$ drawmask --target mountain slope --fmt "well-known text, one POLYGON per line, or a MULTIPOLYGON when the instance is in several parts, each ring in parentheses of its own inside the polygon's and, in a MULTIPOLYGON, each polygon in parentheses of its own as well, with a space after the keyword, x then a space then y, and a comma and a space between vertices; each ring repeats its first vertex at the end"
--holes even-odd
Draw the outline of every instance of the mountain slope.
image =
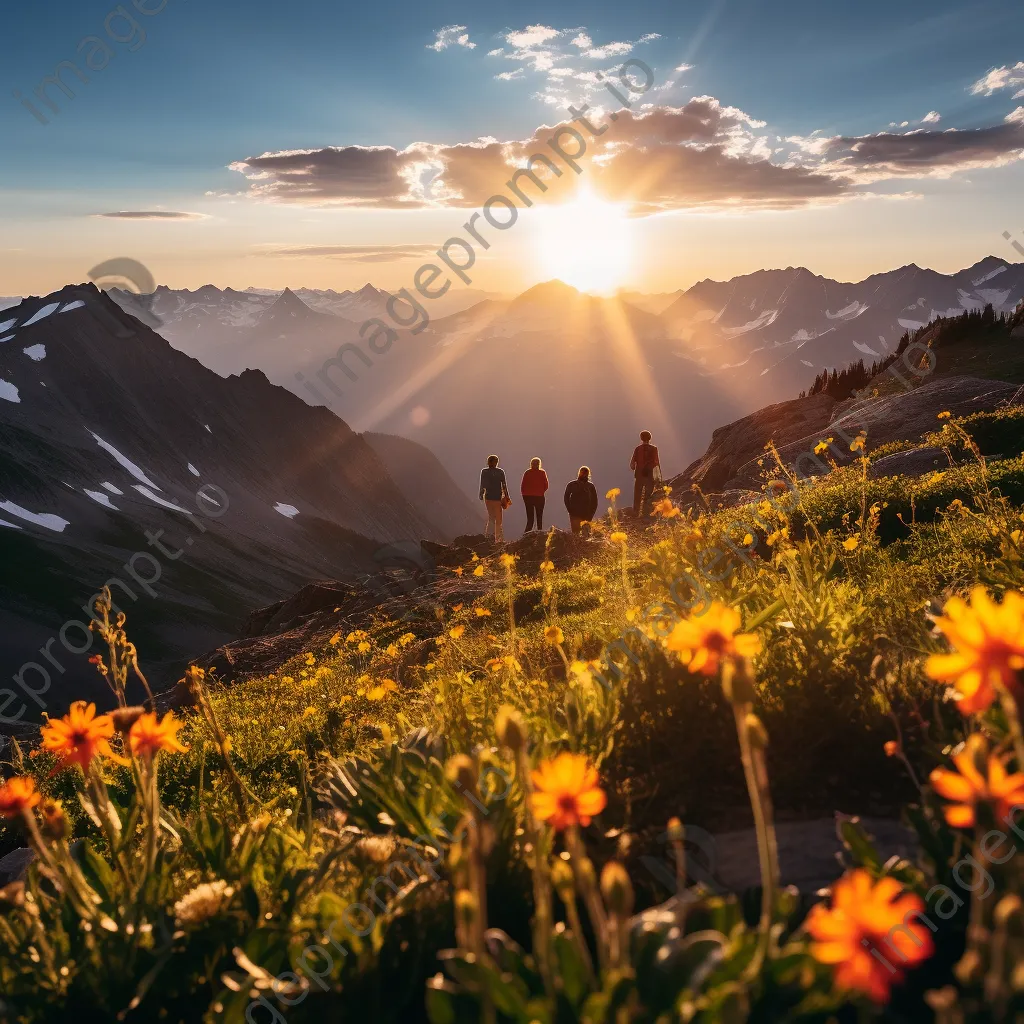
POLYGON ((434 454, 427 448, 406 438, 395 435, 367 432, 362 436, 377 454, 387 471, 410 503, 429 519, 441 535, 451 537, 479 532, 481 526, 481 513, 477 503, 472 502, 458 486, 434 454))
MULTIPOLYGON (((0 599, 0 654, 15 672, 69 618, 82 620, 81 605, 109 579, 117 577, 133 594, 126 609, 159 660, 207 649, 234 630, 245 611, 291 592, 310 578, 358 573, 377 568, 374 555, 382 543, 446 535, 406 499, 372 446, 325 408, 313 408, 253 370, 226 380, 178 351, 91 286, 73 286, 43 299, 31 299, 6 312, 0 349, 0 561, 6 566, 0 599), (160 577, 158 586, 134 582, 124 566, 133 559, 139 575, 160 577)), ((68 658, 81 669, 84 658, 68 658)))

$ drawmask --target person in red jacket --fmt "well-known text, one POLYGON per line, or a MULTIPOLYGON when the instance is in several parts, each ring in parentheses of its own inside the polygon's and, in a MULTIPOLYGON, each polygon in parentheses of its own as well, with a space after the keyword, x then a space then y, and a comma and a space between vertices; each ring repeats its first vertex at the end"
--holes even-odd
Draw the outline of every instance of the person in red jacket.
POLYGON ((521 492, 526 510, 527 518, 526 533, 534 529, 534 519, 536 519, 536 528, 539 532, 543 530, 542 520, 545 503, 545 494, 549 486, 547 474, 541 467, 541 462, 540 458, 533 458, 530 467, 523 475, 521 486, 521 492))
POLYGON ((645 514, 644 505, 652 501, 656 484, 661 482, 660 461, 658 448, 651 443, 651 433, 645 430, 640 433, 641 444, 635 448, 629 467, 635 474, 633 509, 634 517, 645 514))

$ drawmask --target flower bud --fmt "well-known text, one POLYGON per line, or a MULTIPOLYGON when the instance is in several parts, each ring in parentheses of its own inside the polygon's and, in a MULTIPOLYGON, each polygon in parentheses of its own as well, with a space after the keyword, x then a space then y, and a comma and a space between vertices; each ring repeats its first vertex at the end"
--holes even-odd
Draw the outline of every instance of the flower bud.
POLYGON ((672 842, 683 842, 685 839, 685 828, 679 817, 672 817, 667 824, 667 837, 672 842))
POLYGON ((509 705, 502 705, 499 709, 495 721, 496 734, 500 745, 507 748, 516 754, 524 747, 526 740, 526 730, 521 717, 516 710, 509 705))
POLYGON ((980 982, 984 972, 984 967, 978 952, 972 949, 968 949, 954 968, 954 974, 962 986, 970 986, 980 982))
POLYGON ((459 754, 452 757, 448 762, 446 772, 448 779, 457 785, 462 791, 475 792, 477 775, 475 763, 472 758, 464 754, 459 754))
POLYGON ((552 863, 550 871, 551 881, 563 902, 567 902, 573 896, 575 880, 571 866, 564 860, 557 857, 552 863))
POLYGON ((45 799, 40 808, 42 823, 42 833, 49 839, 57 841, 66 839, 70 832, 66 816, 60 803, 51 799, 45 799))
POLYGON ((994 922, 997 928, 1019 927, 1024 913, 1024 905, 1019 897, 1014 894, 1008 894, 1001 899, 996 906, 994 913, 994 922))
POLYGON ((593 886, 596 881, 596 874, 593 863, 589 858, 585 857, 573 862, 573 869, 582 886, 593 886))
POLYGON ((603 898, 610 912, 621 918, 628 917, 632 911, 634 900, 633 889, 627 872, 621 863, 613 860, 608 862, 602 871, 600 885, 603 898))
POLYGON ((121 707, 110 713, 110 716, 113 721, 116 730, 121 733, 127 735, 132 727, 146 712, 145 708, 141 706, 133 706, 129 707, 121 707))

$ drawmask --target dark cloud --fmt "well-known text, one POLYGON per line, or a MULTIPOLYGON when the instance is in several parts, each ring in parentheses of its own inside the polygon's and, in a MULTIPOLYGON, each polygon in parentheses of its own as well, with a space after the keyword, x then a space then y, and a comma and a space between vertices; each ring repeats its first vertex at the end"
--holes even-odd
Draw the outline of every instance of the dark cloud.
POLYGON ((1000 125, 976 129, 936 131, 920 130, 903 134, 884 133, 858 137, 840 137, 833 140, 827 150, 827 155, 839 168, 860 178, 944 176, 960 170, 1001 165, 1024 156, 1024 124, 1013 120, 1000 125))
POLYGON ((420 166, 425 170, 429 154, 415 145, 403 151, 387 146, 346 146, 308 150, 267 153, 232 164, 230 168, 246 175, 251 182, 250 193, 258 197, 294 202, 329 202, 368 206, 422 205, 422 191, 415 178, 420 166))
MULTIPOLYGON (((507 182, 532 154, 544 154, 563 172, 557 178, 535 163, 552 199, 581 180, 548 144, 557 134, 567 152, 574 155, 579 144, 570 131, 581 132, 587 153, 578 159, 587 182, 606 199, 630 203, 638 214, 681 208, 716 206, 764 208, 786 208, 856 196, 864 183, 893 177, 938 176, 973 167, 993 166, 1017 158, 1024 149, 1024 123, 1013 116, 1000 126, 962 131, 920 130, 901 135, 889 134, 816 140, 799 158, 783 160, 760 132, 764 123, 707 95, 679 107, 653 106, 645 110, 619 111, 615 123, 596 115, 590 117, 595 129, 607 128, 596 137, 578 123, 542 126, 529 139, 505 141, 489 138, 453 145, 418 142, 401 151, 391 147, 350 147, 266 154, 232 165, 250 179, 250 195, 282 202, 392 207, 478 207, 495 194, 508 193, 507 182)), ((521 186, 532 199, 539 196, 538 187, 528 182, 521 186)))
POLYGON ((196 213, 169 211, 117 211, 96 214, 93 216, 110 219, 139 220, 193 220, 204 219, 204 215, 196 213))

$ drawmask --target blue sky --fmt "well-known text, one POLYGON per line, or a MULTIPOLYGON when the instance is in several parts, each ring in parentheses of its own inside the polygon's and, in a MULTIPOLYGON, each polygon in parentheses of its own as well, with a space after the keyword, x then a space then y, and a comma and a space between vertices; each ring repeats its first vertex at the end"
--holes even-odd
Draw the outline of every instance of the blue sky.
MULTIPOLYGON (((1015 257, 1000 232, 1024 230, 1024 175, 1012 119, 1024 81, 1024 7, 1017 0, 865 2, 839 5, 787 0, 702 0, 694 3, 404 4, 345 5, 318 0, 283 5, 254 0, 171 0, 149 16, 124 3, 146 37, 119 15, 105 31, 111 0, 50 0, 44 19, 37 5, 15 5, 4 12, 6 99, 0 107, 5 153, 0 179, 0 294, 46 291, 83 276, 92 263, 120 254, 141 258, 168 284, 349 286, 369 277, 391 285, 410 269, 396 261, 361 262, 337 255, 317 258, 316 246, 437 243, 457 229, 475 196, 415 203, 379 195, 368 208, 335 182, 311 200, 282 188, 266 193, 231 165, 265 153, 345 147, 391 147, 396 153, 423 142, 455 178, 446 148, 478 139, 523 140, 569 116, 551 97, 572 71, 611 70, 629 56, 650 65, 658 90, 643 97, 655 107, 679 110, 699 96, 716 99, 716 133, 731 159, 794 164, 846 180, 841 195, 818 194, 793 202, 788 188, 764 197, 658 192, 641 198, 606 174, 607 198, 633 204, 638 256, 625 283, 650 289, 684 286, 699 278, 797 262, 836 276, 854 277, 911 260, 949 270, 991 253, 1015 257), (998 147, 958 155, 922 154, 901 152, 895 174, 878 177, 879 161, 895 166, 885 153, 865 164, 854 141, 824 151, 813 140, 999 128, 998 147), (61 60, 85 60, 75 49, 88 35, 103 38, 115 55, 83 85, 65 74, 77 94, 73 102, 51 89, 61 111, 41 125, 12 94, 30 95, 61 60), (539 43, 566 77, 554 79, 533 44, 510 45, 509 36, 532 27, 572 31, 539 43), (113 219, 94 215, 124 211, 194 214, 191 218, 113 219), (977 87, 991 70, 1006 70, 991 89, 977 87)), ((531 233, 525 230, 482 269, 481 285, 532 283, 531 233)), ((312 175, 346 173, 314 160, 312 175)), ((621 138, 621 145, 647 146, 649 135, 621 138)), ((164 0, 136 0, 139 8, 158 9, 164 0)))

